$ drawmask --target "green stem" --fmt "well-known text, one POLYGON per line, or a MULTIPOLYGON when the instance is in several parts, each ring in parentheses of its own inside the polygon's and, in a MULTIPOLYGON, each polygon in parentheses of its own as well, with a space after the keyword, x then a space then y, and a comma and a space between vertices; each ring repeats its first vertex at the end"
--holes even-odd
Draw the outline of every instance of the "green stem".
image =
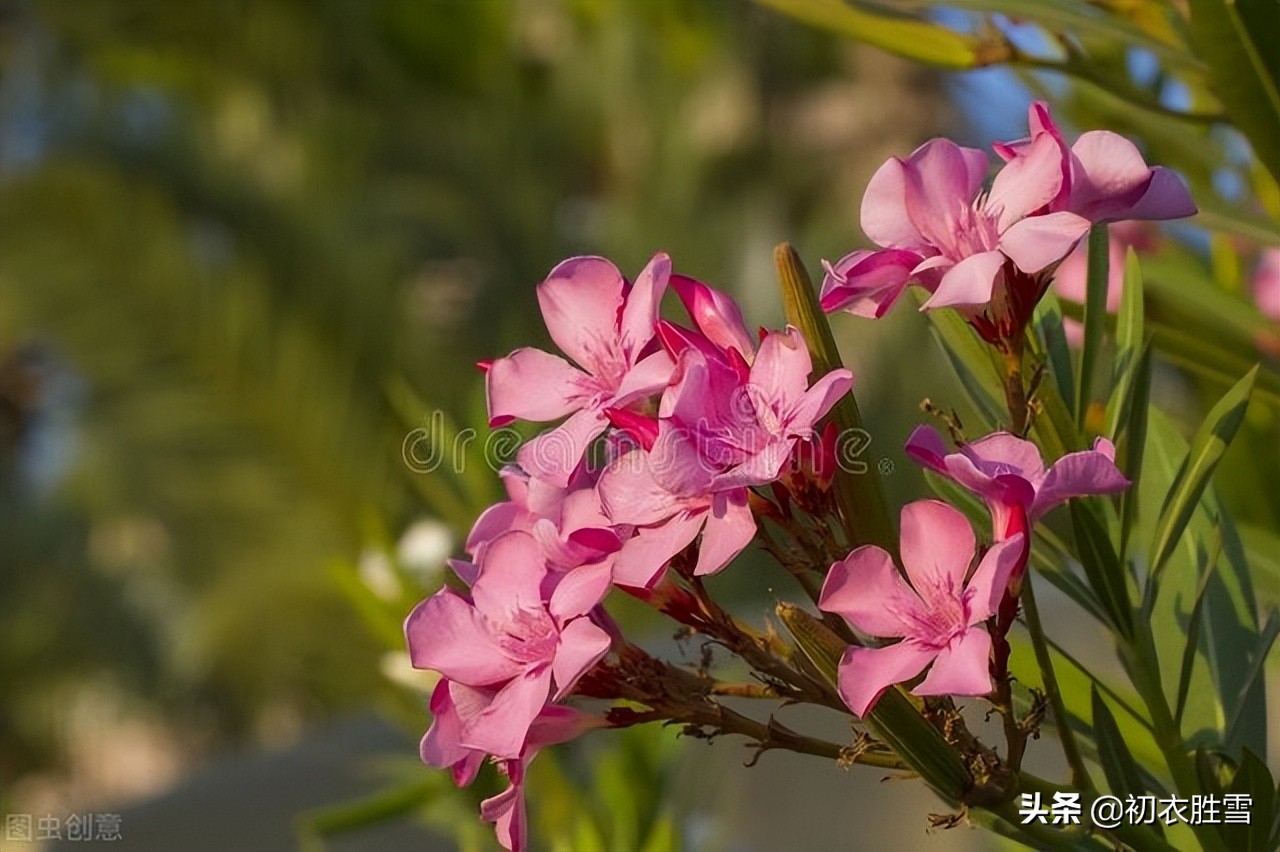
MULTIPOLYGON (((1186 751, 1183 737, 1165 696, 1159 673, 1158 658, 1149 631, 1139 631, 1132 644, 1121 646, 1121 653, 1133 683, 1148 710, 1152 722, 1154 737, 1167 766, 1178 794, 1187 797, 1203 793, 1198 775, 1186 751)), ((1215 852, 1225 852, 1226 848, 1221 837, 1212 825, 1192 824, 1192 828, 1203 849, 1215 852)))
POLYGON ((1041 674, 1042 684, 1054 715, 1055 723, 1064 755, 1070 769, 1072 786, 1082 791, 1096 791, 1095 786, 1088 772, 1071 726, 1046 639, 1033 589, 1031 572, 1029 572, 1024 578, 1021 594, 1024 612, 1036 660, 1041 674))

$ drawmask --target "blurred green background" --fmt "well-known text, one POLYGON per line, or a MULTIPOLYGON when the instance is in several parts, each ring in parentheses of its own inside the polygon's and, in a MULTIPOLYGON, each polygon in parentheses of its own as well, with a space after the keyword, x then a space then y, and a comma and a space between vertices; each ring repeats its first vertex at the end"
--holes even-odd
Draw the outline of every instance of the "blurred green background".
MULTIPOLYGON (((1247 295, 1257 248, 1277 235, 1264 216, 1275 191, 1231 130, 1161 124, 1098 87, 995 70, 948 77, 734 0, 437 2, 6 0, 0 3, 0 812, 122 806, 196 775, 219 755, 285 746, 326 720, 378 708, 417 732, 427 723, 418 698, 405 690, 394 617, 429 590, 475 514, 501 492, 474 443, 463 471, 415 472, 403 457, 405 437, 442 411, 448 428, 485 430, 478 361, 545 338, 532 288, 561 257, 602 253, 633 274, 655 250, 669 251, 678 269, 733 292, 757 325, 781 321, 769 253, 777 241, 793 240, 813 270, 861 242, 856 216, 866 178, 880 162, 942 132, 972 144, 1020 135, 1031 93, 1048 93, 1078 127, 1108 126, 1141 136, 1152 160, 1175 166, 1191 179, 1215 232, 1185 226, 1153 262, 1171 285, 1151 298, 1174 330, 1188 302, 1158 294, 1192 292, 1230 306, 1220 324, 1197 324, 1196 337, 1236 359, 1198 372, 1171 360, 1162 385, 1166 407, 1193 423, 1236 364, 1263 358, 1271 375, 1225 478, 1236 515, 1261 537, 1280 526, 1277 495, 1275 336, 1247 295)), ((899 450, 923 398, 962 405, 920 319, 905 309, 883 324, 835 321, 874 438, 869 460, 884 463, 895 501, 923 491, 899 450)), ((726 589, 766 603, 786 579, 743 572, 726 589)), ((1143 66, 1120 54, 1112 59, 1140 82, 1143 66)))

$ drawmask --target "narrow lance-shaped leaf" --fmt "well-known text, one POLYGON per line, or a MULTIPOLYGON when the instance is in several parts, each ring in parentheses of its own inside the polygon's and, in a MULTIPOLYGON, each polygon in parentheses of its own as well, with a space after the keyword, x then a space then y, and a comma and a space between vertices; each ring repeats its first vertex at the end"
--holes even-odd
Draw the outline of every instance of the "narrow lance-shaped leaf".
POLYGON ((1211 552, 1200 551, 1199 557, 1200 580, 1186 629, 1186 636, 1180 669, 1174 716, 1176 722, 1180 727, 1191 685, 1193 667, 1199 650, 1201 630, 1206 592, 1221 551, 1221 531, 1218 531, 1211 552))
POLYGON ((1087 289, 1084 316, 1084 337, 1081 353, 1075 412, 1078 428, 1083 432, 1090 402, 1093 377, 1106 323, 1106 304, 1109 269, 1109 238, 1106 224, 1093 226, 1088 238, 1087 265, 1087 289))
POLYGON ((1071 502, 1070 511, 1078 552, 1090 585, 1102 604, 1115 631, 1121 636, 1127 638, 1133 634, 1132 609, 1122 565, 1103 527, 1087 504, 1079 500, 1071 502))
POLYGON ((1075 396, 1075 385, 1071 354, 1064 330, 1062 309, 1057 299, 1052 293, 1046 293, 1037 306, 1034 324, 1035 329, 1043 341, 1048 369, 1062 400, 1072 400, 1075 396))
POLYGON ((1270 841, 1270 835, 1274 825, 1276 809, 1276 785, 1266 764, 1249 750, 1245 750, 1235 775, 1227 792, 1248 797, 1249 823, 1236 823, 1222 826, 1222 832, 1228 848, 1235 852, 1272 852, 1276 848, 1270 841))
POLYGON ((977 40, 937 25, 906 17, 875 14, 841 0, 755 0, 760 4, 790 16, 807 24, 839 34, 914 60, 957 70, 973 68, 979 64, 977 40))
POLYGON ((1189 28, 1191 47, 1209 66, 1209 84, 1226 108, 1234 124, 1249 140, 1257 156, 1275 179, 1280 180, 1280 82, 1268 55, 1275 52, 1274 36, 1280 28, 1280 5, 1264 0, 1190 0, 1191 23, 1189 28))
MULTIPOLYGON (((788 320, 801 331, 809 347, 815 376, 823 375, 842 365, 829 323, 821 307, 806 269, 794 248, 788 242, 775 247, 774 257, 788 320)), ((855 473, 838 468, 835 477, 836 492, 843 519, 853 545, 874 544, 896 553, 897 543, 877 468, 869 467, 864 472, 855 473)), ((862 428, 861 416, 852 391, 837 402, 829 416, 843 433, 862 428)))
POLYGON ((1144 305, 1142 272, 1137 256, 1133 249, 1129 248, 1126 258, 1123 291, 1116 326, 1116 348, 1112 373, 1112 390, 1107 409, 1107 433, 1116 437, 1124 412, 1124 405, 1130 394, 1129 389, 1135 375, 1144 345, 1144 305))
POLYGON ((1119 556, 1123 563, 1127 558, 1130 539, 1137 520, 1139 501, 1139 489, 1147 437, 1152 360, 1152 351, 1149 343, 1142 351, 1135 366, 1128 390, 1128 396, 1123 405, 1123 417, 1117 428, 1123 429, 1123 439, 1119 441, 1122 469, 1131 482, 1130 486, 1121 496, 1121 527, 1119 556))
POLYGON ((1176 475, 1157 522, 1150 552, 1150 574, 1156 578, 1176 546, 1217 466, 1243 420, 1258 367, 1254 366, 1213 408, 1193 439, 1189 450, 1176 475))
POLYGON ((1249 695, 1262 680, 1266 661, 1280 632, 1280 612, 1273 610, 1261 632, 1257 646, 1253 651, 1248 672, 1237 699, 1231 707, 1231 714, 1225 733, 1225 741, 1229 748, 1237 738, 1242 719, 1249 704, 1249 695))
MULTIPOLYGON (((1216 534, 1221 543, 1222 560, 1206 593, 1204 619, 1205 643, 1210 672, 1221 703, 1234 717, 1228 724, 1227 750, 1234 755, 1245 747, 1259 754, 1268 754, 1268 734, 1269 722, 1266 686, 1256 666, 1251 664, 1249 654, 1254 648, 1266 645, 1258 618, 1259 607, 1253 586, 1265 581, 1253 574, 1254 558, 1247 555, 1232 517, 1219 496, 1215 501, 1217 519, 1216 534)), ((1266 609, 1276 608, 1273 602, 1266 609)))
POLYGON ((1141 778, 1141 772, 1126 744, 1116 721, 1096 687, 1091 690, 1093 728, 1097 744, 1099 761, 1112 794, 1121 798, 1140 795, 1147 792, 1141 778))

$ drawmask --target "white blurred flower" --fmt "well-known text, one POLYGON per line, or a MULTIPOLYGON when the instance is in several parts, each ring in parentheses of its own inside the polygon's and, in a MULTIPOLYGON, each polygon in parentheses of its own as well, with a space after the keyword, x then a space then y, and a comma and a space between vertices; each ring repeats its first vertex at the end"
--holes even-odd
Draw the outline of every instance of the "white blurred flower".
POLYGON ((394 601, 401 595, 401 586, 388 555, 380 549, 368 547, 362 551, 358 561, 358 572, 362 582, 377 596, 383 600, 394 601))
POLYGON ((405 531, 398 542, 396 553, 398 563, 425 586, 434 585, 438 580, 449 556, 453 553, 454 543, 453 535, 446 524, 434 518, 423 518, 410 525, 405 531))

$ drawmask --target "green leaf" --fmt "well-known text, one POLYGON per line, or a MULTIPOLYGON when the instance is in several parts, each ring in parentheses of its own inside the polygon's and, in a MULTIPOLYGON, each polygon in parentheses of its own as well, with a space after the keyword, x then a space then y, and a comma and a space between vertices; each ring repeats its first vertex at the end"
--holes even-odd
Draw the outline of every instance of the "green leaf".
POLYGON ((1088 239, 1087 264, 1087 291, 1084 315, 1084 338, 1081 353, 1075 410, 1077 426, 1083 434, 1090 399, 1093 377, 1106 323, 1106 309, 1109 269, 1109 240, 1107 224, 1098 224, 1091 229, 1088 239))
POLYGON ((1162 508, 1151 547, 1150 574, 1157 577, 1185 529, 1216 467, 1236 433, 1243 419, 1258 370, 1256 365, 1213 407, 1193 439, 1162 508))
POLYGON ((1221 500, 1216 499, 1217 536, 1221 543, 1223 557, 1206 594, 1205 619, 1211 673, 1222 701, 1232 717, 1228 723, 1224 746, 1234 755, 1245 747, 1259 754, 1267 753, 1268 732, 1267 691, 1261 677, 1248 664, 1247 654, 1252 648, 1266 646, 1259 632, 1258 607, 1250 564, 1234 522, 1221 500))
MULTIPOLYGON (((985 419, 987 425, 994 427, 1007 417, 1005 411, 1004 392, 999 378, 1002 367, 997 362, 993 350, 981 342, 957 312, 946 310, 928 311, 932 332, 960 381, 971 403, 985 419)), ((917 304, 922 304, 928 294, 914 293, 917 304)))
POLYGON ((1219 535, 1211 552, 1200 551, 1199 570, 1200 581, 1187 623, 1186 638, 1182 656, 1174 714, 1175 722, 1181 725, 1187 698, 1189 694, 1194 663, 1199 650, 1201 625, 1203 620, 1204 605, 1207 589, 1221 551, 1221 540, 1219 535))
POLYGON ((1125 402, 1130 395, 1129 388, 1133 380, 1144 345, 1144 318, 1143 277, 1136 252, 1130 247, 1126 256, 1123 292, 1116 323, 1116 350, 1112 372, 1112 392, 1107 408, 1107 433, 1115 437, 1118 432, 1125 402))
POLYGON ((1250 702, 1250 694, 1262 686, 1265 664, 1277 637, 1280 633, 1280 612, 1272 610, 1260 634, 1258 644, 1252 653, 1247 675, 1240 688, 1239 695, 1227 725, 1224 739, 1230 749, 1238 737, 1242 719, 1250 702))
POLYGON ((978 67, 977 40, 942 27, 911 18, 874 14, 840 0, 755 0, 760 4, 812 26, 863 42, 909 59, 958 70, 978 67))
POLYGON ((1079 556, 1090 585, 1107 613, 1109 622, 1120 636, 1127 638, 1133 634, 1132 608, 1123 567, 1102 525, 1086 502, 1074 499, 1069 506, 1079 556))
POLYGON ((1120 518, 1121 526, 1119 553, 1122 561, 1128 556, 1128 547, 1134 527, 1138 521, 1139 493, 1147 435, 1152 361, 1149 343, 1142 351, 1129 384, 1129 392, 1122 409, 1122 417, 1116 428, 1124 430, 1122 435, 1116 435, 1122 470, 1131 481, 1131 485, 1121 496, 1120 518))
POLYGON ((1280 6, 1267 0, 1190 0, 1191 23, 1189 31, 1192 49, 1209 65, 1208 83, 1227 110, 1234 124, 1249 140, 1257 157, 1276 180, 1280 182, 1280 87, 1274 67, 1269 67, 1267 57, 1275 54, 1274 36, 1280 29, 1280 6))
POLYGON ((1123 797, 1140 795, 1146 792, 1140 770, 1126 744, 1114 717, 1097 689, 1093 687, 1091 691, 1092 705, 1092 722, 1098 750, 1098 757, 1112 795, 1123 797))
POLYGON ((1064 331, 1061 307, 1054 293, 1047 293, 1037 305, 1034 320, 1034 326, 1043 342, 1046 355, 1047 368, 1057 388, 1059 396, 1064 400, 1074 399, 1075 395, 1071 353, 1064 331))
POLYGON ((297 822, 300 846, 306 849, 322 849, 321 838, 359 829, 414 812, 450 789, 442 783, 446 776, 438 772, 429 772, 420 780, 393 786, 360 799, 325 808, 300 815, 297 822))
MULTIPOLYGON (((824 375, 842 366, 835 340, 808 273, 794 248, 788 242, 775 247, 774 259, 788 321, 801 331, 809 348, 815 377, 824 375)), ((897 542, 878 470, 873 466, 858 474, 838 468, 835 478, 836 493, 845 525, 852 545, 875 544, 892 553, 897 553, 897 542)), ((863 428, 855 396, 850 392, 839 399, 829 416, 844 433, 863 428)))
POLYGON ((1227 792, 1250 797, 1249 824, 1222 825, 1221 832, 1228 848, 1234 852, 1273 852, 1275 847, 1270 843, 1270 834, 1274 823, 1276 808, 1276 785, 1265 763, 1251 751, 1246 750, 1227 792))

